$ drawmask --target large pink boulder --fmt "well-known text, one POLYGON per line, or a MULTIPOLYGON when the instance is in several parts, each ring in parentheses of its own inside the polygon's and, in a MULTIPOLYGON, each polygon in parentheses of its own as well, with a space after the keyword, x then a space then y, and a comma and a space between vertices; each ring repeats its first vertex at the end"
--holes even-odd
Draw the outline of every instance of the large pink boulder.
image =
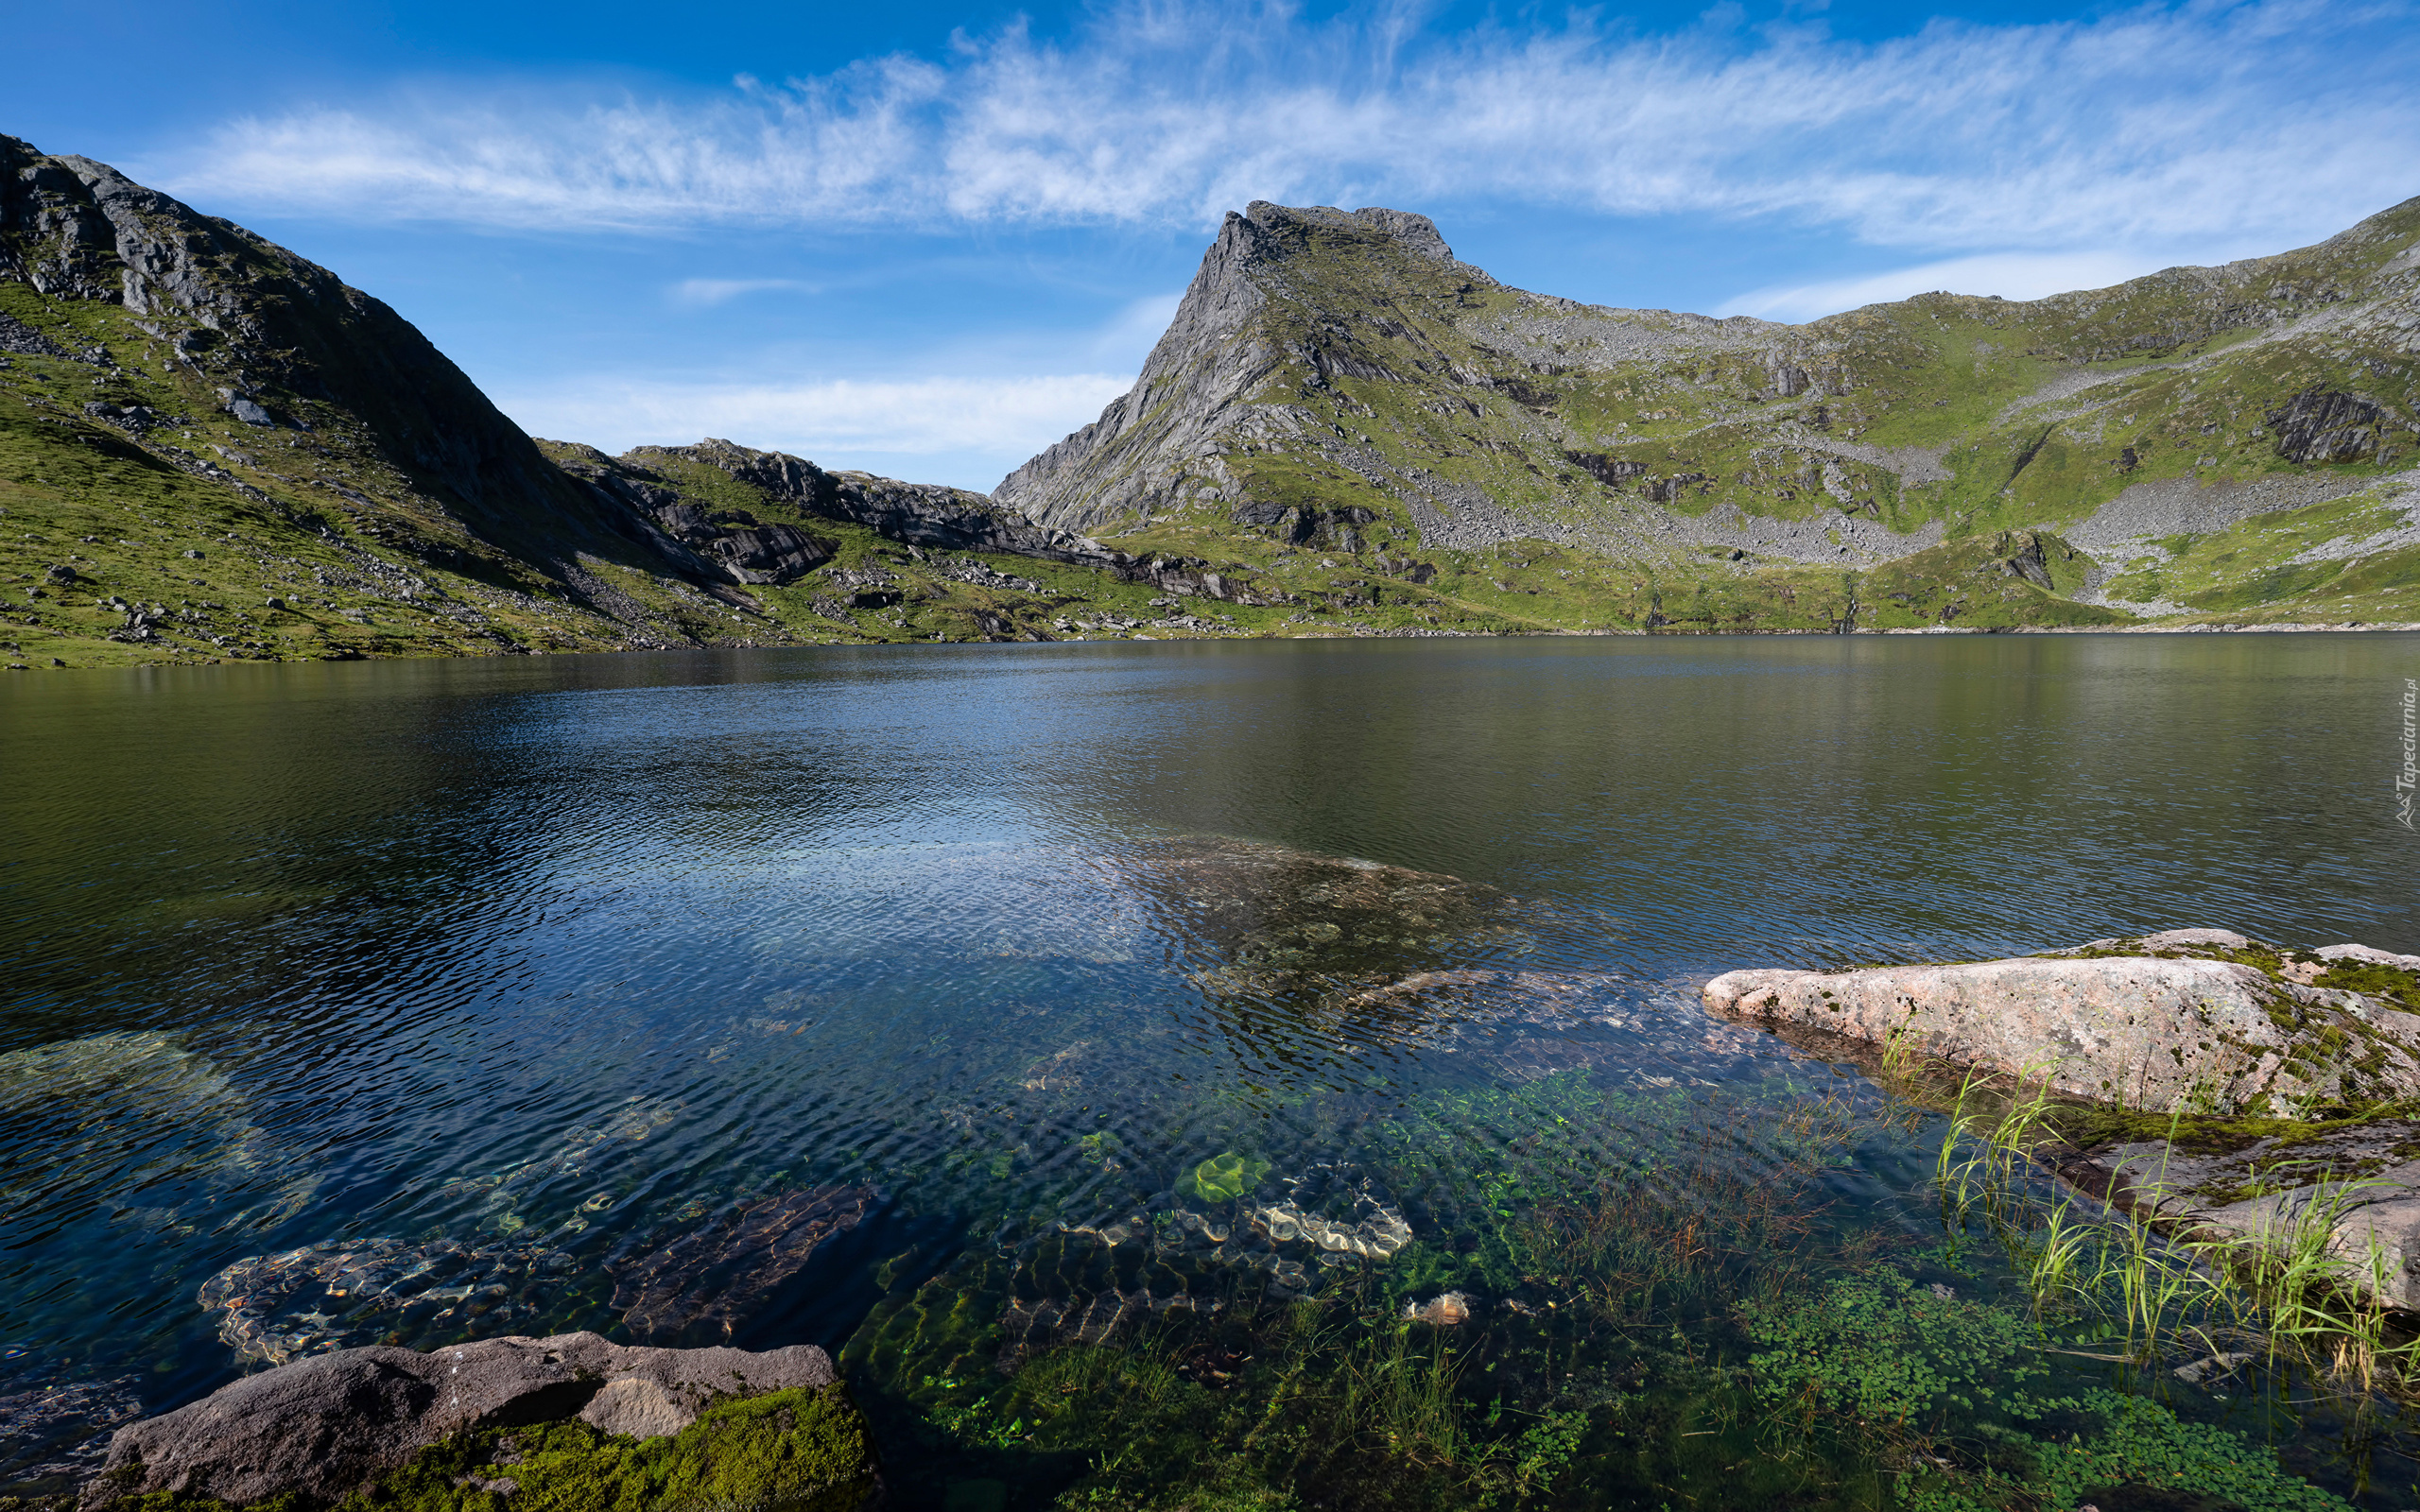
POLYGON ((1715 977, 1702 991, 1709 1009, 1751 1022, 1820 1030, 1935 1059, 2048 1079, 2059 1091, 2141 1110, 2294 1116, 2318 1108, 2379 1102, 2420 1094, 2420 1017, 2365 993, 2307 984, 2338 961, 2356 961, 2403 971, 2420 969, 2420 959, 2353 946, 2329 947, 2299 960, 2222 930, 2178 930, 2130 940, 2107 940, 2051 954, 1972 963, 1822 971, 1748 969, 1715 977))

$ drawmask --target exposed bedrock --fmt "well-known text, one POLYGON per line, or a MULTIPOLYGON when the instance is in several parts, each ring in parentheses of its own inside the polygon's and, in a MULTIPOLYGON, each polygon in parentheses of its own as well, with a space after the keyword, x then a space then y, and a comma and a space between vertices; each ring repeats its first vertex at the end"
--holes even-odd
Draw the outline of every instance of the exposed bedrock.
POLYGON ((85 1492, 87 1508, 153 1492, 185 1492, 236 1505, 287 1494, 320 1505, 361 1492, 428 1448, 470 1433, 578 1419, 603 1433, 646 1439, 679 1435, 719 1400, 799 1390, 828 1394, 838 1379, 824 1350, 804 1345, 758 1353, 725 1348, 681 1349, 616 1346, 593 1332, 541 1338, 497 1337, 427 1352, 378 1345, 314 1356, 234 1382, 197 1403, 121 1428, 112 1440, 106 1470, 85 1492))
POLYGON ((2143 1111, 2297 1117, 2326 1109, 2366 1107, 2420 1095, 2420 959, 2345 944, 2308 953, 2273 949, 2223 930, 2193 929, 2101 941, 2042 955, 1983 962, 1833 971, 1746 970, 1717 976, 1702 991, 1708 1008, 1749 1021, 1827 1032, 1939 1060, 2048 1080, 2059 1091, 2143 1111))

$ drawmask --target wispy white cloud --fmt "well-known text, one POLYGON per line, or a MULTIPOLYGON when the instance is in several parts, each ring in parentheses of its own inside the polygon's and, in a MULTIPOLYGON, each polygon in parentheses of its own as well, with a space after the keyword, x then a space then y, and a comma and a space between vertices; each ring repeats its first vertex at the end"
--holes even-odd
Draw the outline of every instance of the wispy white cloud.
POLYGON ((764 292, 809 290, 814 286, 804 281, 785 278, 718 279, 690 278, 673 285, 671 296, 675 303, 695 308, 714 307, 746 295, 764 292))
POLYGON ((863 455, 985 456, 997 463, 981 487, 1048 441, 1091 421, 1107 403, 1132 386, 1132 374, 1072 373, 1001 377, 925 376, 902 379, 731 383, 631 378, 515 387, 497 394, 498 406, 531 434, 580 440, 618 452, 637 444, 683 444, 710 436, 733 438, 752 446, 788 451, 837 467, 863 455))
POLYGON ((1931 262, 1890 271, 1803 284, 1761 288, 1732 298, 1712 312, 1720 317, 1746 314, 1777 320, 1802 321, 1877 302, 1900 300, 1936 290, 2025 301, 2065 291, 2103 287, 2159 270, 2158 261, 2118 252, 1990 254, 1931 262))
POLYGON ((1613 213, 1775 217, 1841 228, 1872 243, 1936 251, 2199 245, 2217 235, 2276 241, 2342 225, 2420 188, 2420 8, 2411 0, 2173 0, 2074 22, 1998 26, 1943 21, 1880 43, 1838 41, 1805 26, 1745 30, 1720 7, 1691 32, 1649 38, 1601 28, 1588 11, 1560 25, 1438 33, 1386 7, 1313 26, 1289 6, 1132 0, 1059 43, 1013 29, 965 43, 942 63, 890 57, 774 86, 744 78, 720 96, 599 99, 559 88, 435 87, 372 106, 302 109, 229 123, 187 159, 143 167, 189 195, 247 208, 546 228, 679 229, 723 221, 852 226, 1133 222, 1202 225, 1249 199, 1427 205, 1464 199, 1613 213))

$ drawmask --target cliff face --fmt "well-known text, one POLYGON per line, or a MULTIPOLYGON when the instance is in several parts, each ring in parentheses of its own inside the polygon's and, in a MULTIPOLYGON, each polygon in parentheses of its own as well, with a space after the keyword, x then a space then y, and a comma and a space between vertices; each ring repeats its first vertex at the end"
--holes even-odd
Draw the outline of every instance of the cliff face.
MULTIPOLYGON (((2060 532, 2088 561, 2064 594, 2163 614, 2243 609, 2311 591, 2307 573, 2282 596, 2192 553, 2186 537, 2221 538, 2251 517, 2319 508, 2369 490, 2352 525, 2372 544, 2341 559, 2354 564, 2403 545, 2413 520, 2381 481, 2407 472, 2420 446, 2420 198, 2315 247, 2217 268, 2175 268, 2115 287, 2021 302, 1936 293, 1800 325, 1594 306, 1509 288, 1456 259, 1427 219, 1392 211, 1253 206, 1227 220, 1137 384, 1093 422, 1010 474, 994 496, 1046 524, 1129 540, 1225 532, 1334 551, 1415 538, 1422 548, 1498 551, 1524 541, 1723 584, 1764 570, 1827 565, 1858 572, 2010 532, 2060 532)), ((1955 623, 1961 595, 1945 581, 1918 620, 1955 623)))

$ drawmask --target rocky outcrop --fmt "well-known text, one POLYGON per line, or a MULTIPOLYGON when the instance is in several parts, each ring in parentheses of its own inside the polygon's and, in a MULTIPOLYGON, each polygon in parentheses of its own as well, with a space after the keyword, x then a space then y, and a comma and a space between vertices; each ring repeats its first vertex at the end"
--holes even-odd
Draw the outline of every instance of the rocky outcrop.
POLYGON ((2420 1312, 2420 1124, 2393 1119, 2367 1123, 2312 1139, 2257 1138, 2230 1148, 2176 1148, 2162 1141, 2129 1141, 2072 1157, 2060 1164, 2060 1175, 2071 1184, 2118 1207, 2204 1236, 2290 1250, 2299 1233, 2325 1224, 2327 1247, 2344 1282, 2393 1306, 2420 1312))
POLYGON ((1288 396, 1262 392, 1281 372, 1295 373, 1322 390, 1342 378, 1401 383, 1491 381, 1436 346, 1419 323, 1429 307, 1495 284, 1487 273, 1458 262, 1427 216, 1379 208, 1288 207, 1255 200, 1243 213, 1230 213, 1132 388, 1087 424, 1008 475, 992 497, 1052 527, 1084 530, 1206 503, 1233 512, 1248 527, 1274 528, 1290 540, 1319 528, 1319 508, 1279 522, 1288 505, 1255 491, 1236 471, 1239 455, 1347 440, 1348 430, 1288 396), (1389 313, 1371 323, 1359 322, 1361 297, 1347 311, 1323 286, 1340 266, 1389 313))
POLYGON ((653 457, 675 455, 709 464, 809 514, 863 525, 890 540, 929 549, 995 552, 1097 566, 1109 564, 1109 553, 1099 543, 1063 530, 1046 527, 981 494, 939 485, 919 485, 856 472, 829 472, 802 458, 776 452, 756 451, 711 438, 693 446, 674 448, 639 447, 623 459, 644 466, 653 457))
POLYGON ((577 1419, 600 1431, 646 1439, 680 1434, 718 1400, 801 1389, 830 1393, 838 1378, 824 1350, 804 1345, 758 1353, 722 1348, 685 1350, 622 1347, 587 1332, 544 1338, 500 1337, 424 1353, 376 1346, 312 1357, 233 1383, 199 1402, 117 1430, 102 1474, 85 1493, 87 1508, 159 1491, 193 1493, 238 1505, 285 1494, 320 1505, 361 1492, 424 1450, 471 1432, 577 1419))
POLYGON ((583 444, 558 442, 559 465, 564 472, 587 485, 609 507, 621 511, 662 555, 683 562, 699 575, 719 575, 740 584, 784 584, 793 581, 833 558, 834 544, 788 523, 761 523, 742 511, 720 509, 688 497, 646 469, 629 466, 583 444))
POLYGON ((1915 1057, 2041 1078, 2057 1091, 2137 1110, 2290 1116, 2420 1095, 2420 1006, 2411 994, 2420 982, 2420 960, 2340 945, 2313 953, 2279 952, 2223 930, 2179 930, 2131 939, 2103 940, 2052 954, 1975 963, 1827 971, 1749 970, 1716 976, 1702 991, 1709 1009, 1751 1021, 1896 1047, 1915 1057))
POLYGON ((2279 456, 2301 463, 2339 463, 2361 460, 2377 453, 2384 414, 2378 405, 2342 391, 2306 390, 2264 416, 2267 424, 2276 432, 2275 447, 2279 456))
POLYGON ((578 443, 547 442, 564 472, 583 482, 662 553, 740 584, 787 584, 832 560, 837 545, 797 522, 760 518, 763 509, 865 526, 888 540, 921 550, 999 552, 1093 567, 1110 567, 1118 559, 1098 542, 1037 524, 978 494, 943 486, 912 484, 862 472, 827 471, 805 459, 710 438, 689 446, 644 446, 616 458, 578 443), (694 492, 695 464, 703 464, 750 488, 764 505, 744 507, 694 492))

